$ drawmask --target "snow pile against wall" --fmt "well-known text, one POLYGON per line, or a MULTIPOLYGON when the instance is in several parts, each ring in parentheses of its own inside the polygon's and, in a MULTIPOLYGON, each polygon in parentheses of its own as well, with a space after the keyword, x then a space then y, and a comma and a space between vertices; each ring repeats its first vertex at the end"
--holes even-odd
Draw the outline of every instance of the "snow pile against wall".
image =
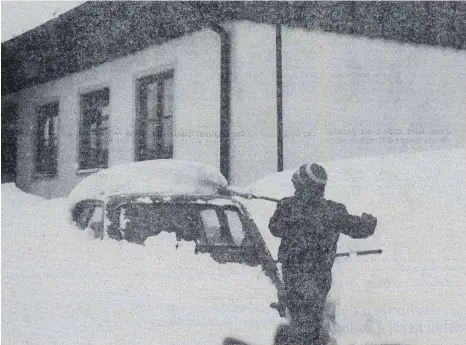
POLYGON ((2 320, 3 342, 10 344, 161 344, 221 344, 226 336, 238 337, 253 344, 272 344, 276 326, 284 321, 269 304, 277 301, 276 290, 260 268, 236 264, 218 264, 210 256, 202 254, 195 255, 193 242, 176 242, 174 234, 163 233, 147 240, 145 246, 107 239, 94 241, 90 234, 67 224, 65 199, 42 200, 9 187, 2 191, 2 290, 2 320))
MULTIPOLYGON (((432 344, 462 344, 466 336, 465 302, 463 289, 466 284, 466 255, 464 250, 466 218, 464 207, 466 203, 466 151, 461 149, 389 156, 371 157, 322 163, 328 174, 326 198, 346 204, 349 213, 359 215, 363 212, 373 213, 378 219, 378 226, 373 237, 362 240, 353 240, 341 234, 337 252, 360 250, 384 249, 381 255, 358 256, 353 258, 337 258, 333 270, 333 283, 330 297, 337 302, 337 326, 334 331, 339 344, 369 343, 432 344)), ((251 187, 253 193, 279 198, 293 194, 291 176, 294 170, 272 175, 254 183, 251 187)), ((268 201, 246 200, 245 204, 254 217, 273 254, 276 255, 280 240, 270 235, 267 225, 277 205, 268 201)))
MULTIPOLYGON (((28 241, 28 245, 33 246, 34 244, 30 234, 36 234, 41 233, 43 228, 41 221, 46 213, 46 201, 41 197, 26 193, 17 188, 14 183, 1 184, 1 207, 2 215, 1 219, 2 237, 2 249, 10 244, 14 245, 19 238, 24 238, 24 241, 28 241), (13 227, 15 228, 15 236, 9 238, 4 235, 3 229, 7 229, 13 227), (7 242, 10 238, 13 242, 11 243, 7 242), (35 219, 38 222, 31 222, 35 219)), ((15 250, 21 250, 19 247, 15 250)))
POLYGON ((45 205, 44 202, 45 200, 41 197, 29 194, 22 191, 16 187, 15 183, 6 183, 1 185, 0 189, 2 196, 2 204, 6 207, 13 209, 17 206, 25 207, 24 211, 31 211, 35 209, 35 207, 39 206, 43 207, 45 205))
POLYGON ((149 192, 161 194, 216 194, 218 189, 227 185, 227 182, 223 175, 215 168, 208 165, 196 162, 176 160, 168 159, 170 160, 158 160, 138 162, 123 164, 101 171, 88 177, 79 183, 72 191, 69 196, 69 200, 88 198, 92 198, 104 195, 108 195, 116 193, 140 193, 149 192))

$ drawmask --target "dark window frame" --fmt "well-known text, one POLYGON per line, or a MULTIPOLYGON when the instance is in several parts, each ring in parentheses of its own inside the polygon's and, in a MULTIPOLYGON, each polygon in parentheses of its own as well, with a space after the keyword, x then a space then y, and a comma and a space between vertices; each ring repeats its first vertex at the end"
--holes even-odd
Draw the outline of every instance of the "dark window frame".
POLYGON ((108 157, 110 137, 110 113, 103 117, 101 109, 110 107, 110 90, 108 86, 80 94, 80 113, 79 134, 78 165, 78 170, 101 169, 108 168, 108 157), (92 148, 92 133, 94 133, 96 138, 96 148, 92 148), (107 146, 102 145, 106 136, 107 146), (97 125, 93 130, 92 126, 93 124, 97 125), (99 96, 103 96, 100 101, 99 96), (92 122, 87 120, 92 118, 92 122))
POLYGON ((5 102, 2 106, 1 115, 1 132, 2 130, 1 139, 1 153, 2 157, 1 166, 1 183, 12 182, 16 182, 17 152, 17 138, 19 133, 18 122, 18 104, 9 102, 5 102))
POLYGON ((164 82, 170 78, 174 84, 174 69, 139 78, 136 82, 136 119, 135 142, 135 160, 140 161, 154 159, 169 159, 173 158, 173 122, 174 114, 165 115, 164 99, 165 93, 164 82), (148 115, 147 100, 148 86, 152 84, 157 84, 158 91, 157 96, 157 104, 161 105, 157 107, 156 118, 151 119, 148 115), (172 131, 171 135, 172 139, 171 146, 168 152, 164 152, 163 143, 164 139, 163 135, 164 131, 162 119, 171 119, 172 131), (157 129, 156 142, 156 149, 147 148, 146 141, 147 131, 150 123, 153 123, 157 129))
POLYGON ((37 115, 35 163, 35 176, 54 177, 58 174, 58 145, 60 105, 58 101, 53 101, 37 107, 36 112, 37 115), (44 134, 45 126, 48 125, 48 138, 45 138, 44 134))

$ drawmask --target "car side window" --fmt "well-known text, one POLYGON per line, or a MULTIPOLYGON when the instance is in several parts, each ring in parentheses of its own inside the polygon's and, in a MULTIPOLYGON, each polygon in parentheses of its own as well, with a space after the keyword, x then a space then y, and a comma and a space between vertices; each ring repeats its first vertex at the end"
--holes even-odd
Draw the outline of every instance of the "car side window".
POLYGON ((73 212, 73 220, 79 228, 84 229, 86 228, 87 224, 88 221, 93 208, 93 205, 90 204, 85 202, 81 202, 74 207, 73 212))
POLYGON ((90 215, 89 220, 86 227, 92 229, 94 233, 95 238, 103 238, 104 219, 103 218, 103 206, 101 205, 94 205, 90 215))
POLYGON ((149 237, 158 235, 161 232, 175 233, 178 240, 190 241, 194 241, 200 232, 203 225, 199 213, 199 208, 196 204, 180 203, 146 203, 132 202, 130 201, 115 208, 108 209, 109 224, 107 231, 110 238, 132 242, 140 244, 144 244, 149 237))
POLYGON ((103 238, 103 233, 104 221, 103 214, 104 208, 102 203, 98 201, 87 200, 77 204, 74 209, 72 214, 73 218, 77 225, 80 229, 84 230, 88 228, 92 230, 94 233, 95 238, 103 238))

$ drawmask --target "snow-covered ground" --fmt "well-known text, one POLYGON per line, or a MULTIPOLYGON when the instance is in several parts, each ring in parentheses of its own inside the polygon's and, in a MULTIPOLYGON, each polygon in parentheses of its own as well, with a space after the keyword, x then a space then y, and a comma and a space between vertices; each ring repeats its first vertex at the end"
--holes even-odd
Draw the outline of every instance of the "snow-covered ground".
MULTIPOLYGON (((378 217, 378 226, 373 237, 363 240, 354 240, 342 235, 339 242, 338 252, 357 250, 383 249, 383 254, 336 259, 333 271, 333 282, 330 296, 337 304, 337 326, 335 334, 339 344, 383 344, 390 343, 413 344, 464 344, 466 337, 466 299, 464 294, 466 283, 466 149, 362 158, 323 163, 329 175, 326 195, 328 199, 344 203, 352 214, 371 213, 378 217)), ((256 194, 279 198, 293 194, 293 188, 290 180, 294 169, 272 175, 256 182, 250 188, 256 194)), ((274 255, 276 255, 280 239, 272 237, 267 227, 268 221, 276 207, 275 203, 257 200, 247 200, 246 204, 256 220, 274 255)))
MULTIPOLYGON (((268 305, 276 299, 276 291, 260 269, 236 264, 217 264, 208 255, 193 255, 193 244, 186 242, 179 243, 169 234, 162 234, 150 239, 146 246, 108 240, 92 240, 92 236, 68 224, 67 203, 64 199, 46 200, 20 191, 11 184, 3 184, 2 189, 2 340, 5 344, 218 344, 227 336, 237 337, 253 344, 271 344, 276 326, 284 321, 268 305)), ((351 213, 371 212, 379 219, 375 237, 365 240, 353 240, 341 237, 339 251, 375 249, 382 248, 384 254, 336 259, 331 298, 336 303, 337 323, 333 332, 339 344, 463 344, 466 337, 466 300, 463 295, 466 284, 466 244, 465 181, 466 171, 465 150, 458 150, 380 157, 361 158, 323 164, 328 171, 329 179, 326 196, 330 199, 345 203, 351 213)), ((272 202, 241 199, 248 207, 274 254, 280 242, 268 232, 267 223, 276 205, 272 202)), ((278 197, 292 194, 289 171, 265 178, 252 186, 254 193, 278 197)))
POLYGON ((161 344, 221 344, 226 336, 241 338, 253 344, 272 344, 276 326, 284 321, 269 304, 277 301, 276 289, 259 267, 250 267, 238 264, 219 264, 206 254, 194 255, 194 243, 176 241, 174 234, 163 233, 147 240, 145 246, 111 240, 93 240, 91 235, 67 223, 67 201, 63 199, 47 200, 19 191, 12 183, 2 186, 2 339, 4 344, 161 344))

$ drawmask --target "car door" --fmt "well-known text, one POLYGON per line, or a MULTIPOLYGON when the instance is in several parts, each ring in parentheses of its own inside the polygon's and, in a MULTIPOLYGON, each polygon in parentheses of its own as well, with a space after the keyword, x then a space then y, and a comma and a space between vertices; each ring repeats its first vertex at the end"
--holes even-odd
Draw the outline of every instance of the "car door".
POLYGON ((99 200, 85 200, 76 204, 72 212, 72 216, 73 220, 76 224, 81 230, 90 229, 94 235, 95 238, 103 239, 104 223, 104 203, 99 200))

